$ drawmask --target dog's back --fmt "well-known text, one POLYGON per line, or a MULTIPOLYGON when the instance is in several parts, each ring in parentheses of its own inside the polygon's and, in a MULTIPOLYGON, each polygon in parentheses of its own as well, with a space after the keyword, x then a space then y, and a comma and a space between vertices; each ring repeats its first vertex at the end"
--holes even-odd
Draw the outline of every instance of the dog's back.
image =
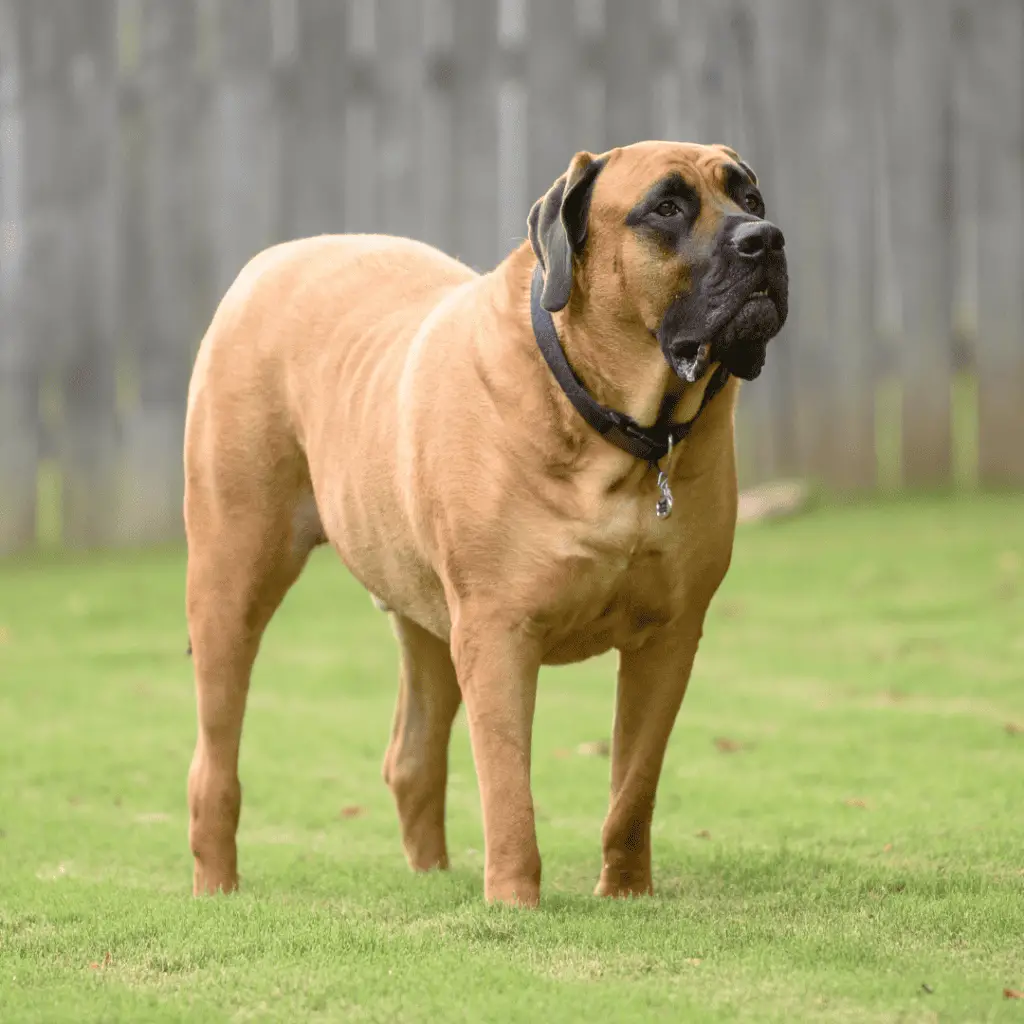
POLYGON ((323 235, 274 245, 255 256, 241 271, 221 300, 198 352, 189 393, 190 412, 199 395, 211 386, 219 389, 248 388, 255 382, 250 375, 270 372, 277 377, 297 360, 300 371, 310 361, 329 359, 333 356, 357 353, 362 338, 376 344, 401 345, 404 331, 377 331, 376 326, 398 312, 398 325, 416 324, 413 307, 431 308, 449 289, 476 277, 474 271, 431 246, 411 240, 379 235, 323 235))

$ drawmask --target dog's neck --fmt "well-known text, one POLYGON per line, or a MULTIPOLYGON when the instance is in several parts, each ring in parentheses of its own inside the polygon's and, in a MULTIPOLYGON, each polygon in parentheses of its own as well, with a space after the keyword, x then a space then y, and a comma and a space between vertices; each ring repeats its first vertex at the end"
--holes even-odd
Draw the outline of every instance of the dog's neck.
MULTIPOLYGON (((678 422, 690 420, 697 414, 705 390, 717 364, 713 364, 700 380, 692 384, 682 382, 668 365, 657 341, 641 321, 603 303, 601 295, 585 295, 575 290, 569 305, 552 315, 560 342, 570 365, 593 397, 603 405, 626 414, 643 426, 653 426, 665 406, 667 395, 676 401, 671 420, 678 422)), ((525 243, 494 271, 528 333, 525 339, 532 356, 539 356, 530 322, 529 291, 535 258, 529 245, 525 243)), ((569 404, 548 368, 541 362, 549 391, 558 395, 561 404, 569 404)))

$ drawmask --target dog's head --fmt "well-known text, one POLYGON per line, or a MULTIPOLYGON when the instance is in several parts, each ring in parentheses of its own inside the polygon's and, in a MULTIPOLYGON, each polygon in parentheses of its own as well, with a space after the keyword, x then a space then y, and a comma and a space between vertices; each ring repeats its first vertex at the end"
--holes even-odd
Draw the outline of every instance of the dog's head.
POLYGON ((711 362, 720 362, 739 378, 754 379, 762 370, 768 341, 780 331, 788 312, 788 278, 782 231, 765 218, 765 207, 754 172, 731 148, 646 141, 598 156, 578 152, 567 170, 532 208, 528 223, 530 240, 544 274, 542 305, 551 312, 577 302, 598 303, 609 316, 642 323, 657 340, 671 368, 683 380, 696 381, 711 362))

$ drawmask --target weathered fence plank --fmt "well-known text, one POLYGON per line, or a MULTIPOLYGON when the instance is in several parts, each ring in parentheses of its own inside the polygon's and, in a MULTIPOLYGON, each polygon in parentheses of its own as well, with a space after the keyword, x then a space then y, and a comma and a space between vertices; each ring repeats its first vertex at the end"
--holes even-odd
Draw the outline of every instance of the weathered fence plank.
POLYGON ((206 269, 203 248, 206 208, 202 187, 203 130, 206 94, 198 73, 198 21, 193 3, 168 4, 163 0, 144 0, 140 6, 137 116, 140 211, 130 211, 141 220, 137 250, 123 272, 133 276, 130 292, 143 311, 142 322, 133 325, 130 340, 136 399, 124 416, 124 473, 119 534, 123 542, 136 544, 178 536, 182 528, 182 416, 193 355, 210 314, 202 299, 202 278, 206 269))
POLYGON ((349 69, 346 60, 346 8, 334 0, 295 0, 285 9, 292 19, 289 45, 281 59, 282 67, 279 75, 281 111, 280 226, 278 234, 283 240, 345 230, 345 130, 344 103, 349 69))
POLYGON ((661 37, 656 49, 657 64, 653 71, 653 98, 652 137, 676 141, 690 141, 682 133, 682 121, 681 106, 685 98, 681 86, 682 78, 677 53, 677 40, 680 35, 681 13, 679 0, 654 0, 654 31, 661 37))
MULTIPOLYGON (((593 150, 599 140, 588 138, 578 115, 578 85, 581 68, 574 5, 566 3, 552 3, 547 0, 532 0, 529 9, 529 44, 526 55, 528 90, 528 143, 526 187, 529 204, 539 198, 566 169, 575 153, 582 150, 593 150)), ((526 210, 521 213, 520 236, 526 236, 526 210)))
POLYGON ((786 383, 774 412, 788 405, 789 422, 782 421, 776 433, 781 449, 774 454, 774 472, 798 472, 821 480, 830 471, 833 446, 832 389, 835 385, 833 355, 828 338, 828 293, 827 266, 831 190, 827 190, 814 142, 828 113, 823 109, 825 22, 825 10, 814 0, 768 0, 759 21, 764 47, 773 57, 765 68, 767 103, 765 110, 778 140, 777 154, 769 154, 767 186, 773 212, 786 235, 790 280, 790 317, 784 334, 774 341, 768 357, 783 365, 788 360, 786 383))
POLYGON ((950 390, 952 367, 950 310, 952 289, 950 94, 951 17, 949 0, 903 0, 892 7, 892 91, 888 99, 889 128, 887 141, 890 188, 889 216, 891 220, 902 311, 902 335, 898 344, 902 391, 902 457, 904 482, 914 486, 946 485, 950 482, 951 460, 950 390))
POLYGON ((977 89, 971 108, 980 187, 978 236, 979 282, 977 358, 979 412, 979 478, 984 484, 998 486, 1024 486, 1024 69, 1024 9, 1017 0, 1000 0, 971 7, 974 24, 977 89))
POLYGON ((605 66, 607 47, 605 0, 575 0, 576 28, 578 39, 579 74, 575 108, 575 116, 582 136, 587 140, 582 148, 595 152, 602 152, 614 145, 607 137, 605 66))
POLYGON ((421 222, 424 240, 450 253, 454 252, 455 195, 453 186, 454 176, 454 33, 452 0, 424 0, 423 42, 425 54, 425 81, 423 91, 423 113, 419 136, 422 159, 420 168, 423 215, 421 222))
POLYGON ((423 87, 425 79, 425 51, 421 22, 422 4, 411 5, 405 0, 377 0, 379 28, 378 36, 379 54, 377 65, 379 72, 377 174, 383 199, 378 212, 377 229, 389 234, 421 238, 424 234, 420 163, 418 154, 419 128, 423 112, 423 87))
POLYGON ((820 467, 822 480, 835 487, 850 491, 875 485, 875 337, 873 268, 874 236, 872 164, 876 157, 870 140, 876 111, 877 53, 871 44, 877 5, 868 0, 855 7, 845 4, 826 5, 823 101, 818 129, 822 160, 813 162, 819 167, 819 207, 825 227, 821 241, 829 259, 825 267, 828 286, 827 326, 818 343, 830 353, 826 398, 832 409, 820 408, 818 414, 832 418, 826 461, 820 467), (844 115, 836 118, 834 111, 844 107, 844 115))
POLYGON ((280 220, 277 203, 280 193, 278 185, 279 123, 274 71, 272 0, 219 0, 215 30, 216 74, 210 142, 212 159, 210 209, 213 228, 213 274, 217 299, 251 257, 274 241, 280 220))
POLYGON ((722 85, 729 70, 718 63, 720 47, 717 38, 717 28, 721 20, 720 0, 679 0, 674 35, 675 66, 679 76, 677 97, 662 100, 667 116, 674 118, 676 135, 680 140, 707 144, 723 141, 722 85))
POLYGON ((500 75, 498 85, 498 129, 497 152, 498 244, 496 258, 501 259, 516 247, 526 234, 525 213, 531 204, 528 189, 528 102, 526 82, 526 61, 528 0, 499 0, 498 19, 498 42, 500 54, 500 75))
POLYGON ((51 18, 59 25, 56 35, 60 57, 62 119, 64 133, 50 157, 61 163, 64 246, 71 262, 63 313, 67 318, 60 356, 63 410, 59 444, 62 481, 63 541, 73 547, 101 546, 118 541, 118 529, 115 500, 119 471, 119 440, 117 415, 115 289, 118 256, 116 249, 116 155, 118 147, 116 61, 117 0, 55 0, 56 9, 32 5, 33 17, 51 18))
MULTIPOLYGON (((713 24, 719 29, 711 34, 728 58, 720 68, 707 67, 704 73, 715 76, 723 127, 713 137, 737 148, 758 176, 767 207, 767 216, 789 229, 789 222, 780 203, 786 200, 785 183, 790 180, 795 154, 779 150, 776 127, 778 114, 772 101, 777 85, 767 75, 773 54, 765 47, 766 28, 758 22, 765 9, 753 0, 742 0, 731 7, 718 8, 713 24), (726 85, 734 93, 728 105, 726 85)), ((797 468, 792 424, 794 409, 790 387, 792 372, 790 347, 785 334, 772 342, 762 376, 742 390, 737 417, 737 446, 742 483, 758 483, 791 473, 797 468)), ((793 252, 793 239, 789 238, 789 254, 793 252)))
POLYGON ((346 60, 348 64, 347 87, 344 99, 345 119, 345 227, 348 232, 373 232, 378 224, 378 190, 376 178, 377 144, 376 101, 378 93, 378 78, 376 66, 378 24, 376 0, 351 0, 348 18, 346 60))
MULTIPOLYGON (((24 423, 18 428, 26 434, 26 444, 36 444, 38 455, 53 464, 57 455, 62 401, 59 356, 71 343, 65 340, 73 325, 70 313, 70 296, 75 274, 73 252, 63 243, 69 226, 65 216, 67 203, 69 163, 62 158, 68 120, 66 43, 55 19, 36 6, 14 0, 22 116, 20 144, 20 188, 19 263, 10 265, 19 272, 13 286, 26 345, 31 345, 35 369, 28 374, 24 423)), ((59 487, 47 497, 59 507, 46 509, 51 525, 60 525, 59 487)), ((41 507, 37 512, 37 522, 43 518, 41 507)))
POLYGON ((479 270, 492 268, 504 246, 498 232, 498 198, 494 187, 498 177, 498 88, 500 64, 498 42, 498 0, 453 0, 455 45, 454 132, 455 165, 453 177, 457 204, 453 212, 456 220, 454 239, 457 257, 479 270))
POLYGON ((38 431, 39 374, 36 340, 26 319, 22 295, 24 287, 25 207, 24 163, 26 98, 24 93, 18 5, 12 0, 0 0, 0 555, 30 547, 35 543, 37 479, 40 442, 38 431))
POLYGON ((623 146, 653 137, 654 97, 651 68, 655 50, 668 45, 668 40, 655 36, 652 7, 654 0, 631 0, 627 4, 616 0, 606 0, 604 14, 607 42, 604 50, 607 147, 623 146))

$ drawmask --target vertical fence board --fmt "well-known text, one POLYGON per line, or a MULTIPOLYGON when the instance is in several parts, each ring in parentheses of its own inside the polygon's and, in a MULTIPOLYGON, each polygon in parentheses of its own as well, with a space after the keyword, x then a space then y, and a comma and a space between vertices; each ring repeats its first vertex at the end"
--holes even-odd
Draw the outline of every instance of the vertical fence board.
MULTIPOLYGON (((760 5, 753 0, 742 0, 732 8, 728 26, 730 60, 727 70, 738 90, 738 120, 736 136, 721 140, 738 148, 742 156, 755 170, 766 202, 767 216, 788 231, 788 222, 780 217, 777 183, 792 172, 791 163, 795 155, 784 151, 781 159, 777 148, 773 107, 766 93, 767 67, 773 55, 764 48, 764 31, 758 20, 760 5)), ((769 348, 765 366, 760 377, 741 392, 737 420, 737 445, 743 481, 752 483, 784 475, 795 467, 785 459, 791 449, 793 403, 788 389, 791 372, 789 347, 782 336, 773 340, 769 348)))
POLYGON ((379 212, 376 176, 377 150, 376 102, 378 86, 375 62, 377 51, 377 5, 375 0, 351 0, 347 33, 347 58, 349 65, 345 103, 345 227, 348 232, 370 232, 375 231, 379 212))
POLYGON ((973 6, 977 92, 970 109, 975 120, 976 152, 985 156, 979 162, 979 286, 977 351, 979 392, 979 478, 985 485, 1024 485, 1024 71, 1024 8, 1015 0, 998 0, 973 6))
POLYGON ((950 393, 952 372, 950 316, 952 276, 951 272, 949 111, 951 21, 949 0, 903 0, 894 7, 893 90, 889 100, 888 165, 890 169, 890 208, 897 269, 901 286, 902 328, 899 351, 903 397, 902 434, 903 473, 906 484, 930 486, 949 484, 951 465, 950 393))
POLYGON ((409 4, 407 0, 377 0, 379 16, 379 54, 377 63, 380 86, 378 112, 379 131, 376 169, 383 198, 378 212, 377 229, 386 233, 420 238, 424 236, 422 190, 418 151, 418 127, 423 115, 422 95, 425 78, 425 49, 423 43, 422 4, 409 4))
POLYGON ((786 236, 790 278, 790 319, 782 335, 771 344, 782 349, 787 382, 780 390, 789 406, 790 421, 779 423, 775 469, 818 477, 828 474, 833 447, 831 389, 834 385, 834 358, 828 335, 827 259, 829 232, 828 217, 832 191, 827 190, 815 144, 827 112, 823 109, 825 10, 813 0, 772 0, 760 7, 763 17, 758 21, 766 51, 773 55, 765 73, 766 103, 779 141, 776 161, 769 161, 771 208, 786 236))
POLYGON ((36 532, 36 500, 39 450, 38 421, 39 386, 36 341, 29 329, 21 296, 24 287, 25 201, 23 186, 25 114, 17 6, 13 0, 0 0, 0 555, 33 546, 36 532))
POLYGON ((280 75, 281 126, 282 138, 281 157, 280 238, 288 239, 342 231, 345 227, 344 171, 345 167, 345 128, 344 99, 346 92, 346 10, 337 0, 295 0, 284 9, 293 19, 293 32, 280 75))
MULTIPOLYGON (((529 44, 527 52, 528 104, 528 120, 529 128, 526 187, 530 204, 541 196, 567 168, 575 152, 595 148, 597 140, 588 138, 577 112, 580 63, 573 3, 531 0, 529 11, 529 44)), ((523 213, 520 231, 525 236, 527 210, 523 213)))
POLYGON ((654 45, 653 0, 632 0, 628 4, 617 0, 606 0, 604 16, 606 21, 607 41, 604 53, 607 90, 605 99, 607 147, 618 147, 651 138, 654 118, 654 97, 651 74, 654 45))
MULTIPOLYGON (((16 1, 16 44, 19 56, 20 102, 22 113, 20 202, 22 219, 19 236, 20 277, 4 286, 18 289, 22 327, 33 350, 36 373, 30 377, 25 410, 26 421, 20 428, 29 440, 37 438, 40 458, 55 460, 59 443, 61 402, 59 371, 59 354, 69 346, 65 336, 71 331, 70 298, 74 277, 73 251, 64 242, 68 228, 66 217, 69 165, 63 157, 70 117, 66 83, 67 45, 59 25, 46 9, 16 1)), ((37 510, 37 522, 46 513, 53 526, 59 526, 59 496, 51 494, 58 507, 37 510)), ((0 271, 7 273, 8 264, 0 264, 0 271)))
POLYGON ((871 45, 877 7, 873 0, 866 0, 856 8, 844 4, 826 5, 824 104, 819 128, 822 159, 819 163, 822 210, 828 209, 827 226, 822 241, 828 255, 828 318, 826 330, 819 343, 832 353, 828 398, 832 409, 821 407, 819 411, 833 420, 826 463, 821 466, 823 480, 834 487, 846 490, 866 489, 875 483, 875 411, 874 388, 875 342, 873 272, 875 198, 872 177, 873 148, 865 142, 871 137, 875 114, 876 52, 871 45), (844 117, 833 116, 838 108, 845 107, 844 117), (838 197, 838 202, 828 202, 829 195, 838 197))
POLYGON ((139 9, 138 146, 140 209, 129 208, 141 238, 123 270, 122 280, 143 309, 143 321, 133 323, 130 336, 137 396, 125 415, 124 470, 120 539, 131 544, 177 539, 182 533, 181 505, 183 484, 181 457, 183 415, 192 357, 205 326, 207 312, 202 301, 200 276, 205 268, 203 227, 206 210, 202 200, 202 139, 204 96, 197 70, 199 26, 194 3, 168 4, 162 0, 144 0, 139 9))
POLYGON ((606 111, 607 89, 605 78, 605 63, 607 42, 605 8, 605 0, 575 0, 575 16, 578 39, 579 76, 575 108, 575 119, 586 142, 582 148, 595 152, 602 152, 614 145, 607 136, 606 111))
POLYGON ((454 178, 457 202, 454 214, 457 222, 455 234, 456 256, 478 270, 489 270, 495 263, 502 246, 498 230, 498 199, 494 185, 498 178, 498 82, 499 68, 497 0, 454 0, 455 58, 455 159, 454 178))
POLYGON ((498 246, 496 257, 500 260, 521 243, 526 234, 525 222, 529 208, 528 173, 526 61, 528 0, 499 0, 498 41, 500 52, 500 79, 498 85, 498 135, 497 150, 498 246))
POLYGON ((679 141, 681 87, 681 78, 676 57, 676 40, 681 28, 679 0, 651 0, 652 59, 650 68, 652 112, 650 138, 679 141))
POLYGON ((729 70, 723 64, 720 27, 722 10, 719 0, 679 0, 680 8, 675 39, 676 61, 680 76, 680 93, 675 113, 679 120, 678 130, 681 141, 709 144, 722 141, 727 130, 723 89, 729 70))
POLYGON ((425 51, 425 80, 423 92, 423 115, 420 128, 421 176, 423 210, 422 227, 424 240, 450 253, 454 251, 454 129, 453 98, 454 76, 454 33, 452 0, 424 0, 423 44, 425 51))
POLYGON ((63 487, 63 538, 72 547, 100 546, 117 540, 117 517, 111 513, 118 480, 119 444, 116 396, 116 330, 114 312, 116 262, 116 187, 117 119, 116 0, 64 0, 57 18, 64 70, 65 132, 54 158, 63 162, 64 240, 72 265, 65 310, 68 321, 60 362, 63 404, 60 456, 63 487))
POLYGON ((254 255, 273 241, 280 221, 277 209, 279 134, 277 99, 273 71, 273 23, 272 0, 219 0, 215 36, 217 74, 214 83, 214 109, 210 137, 213 158, 211 178, 211 222, 214 228, 214 279, 217 299, 254 255))

